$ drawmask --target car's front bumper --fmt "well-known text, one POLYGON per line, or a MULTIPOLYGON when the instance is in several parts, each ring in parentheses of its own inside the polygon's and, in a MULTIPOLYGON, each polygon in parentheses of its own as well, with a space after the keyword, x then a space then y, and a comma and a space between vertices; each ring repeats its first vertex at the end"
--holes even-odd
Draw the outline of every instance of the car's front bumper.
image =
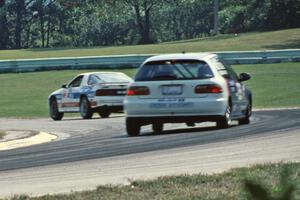
POLYGON ((214 122, 219 120, 224 116, 220 115, 201 115, 197 116, 160 116, 142 117, 126 117, 129 118, 133 121, 142 126, 145 125, 157 123, 197 123, 209 121, 214 122))

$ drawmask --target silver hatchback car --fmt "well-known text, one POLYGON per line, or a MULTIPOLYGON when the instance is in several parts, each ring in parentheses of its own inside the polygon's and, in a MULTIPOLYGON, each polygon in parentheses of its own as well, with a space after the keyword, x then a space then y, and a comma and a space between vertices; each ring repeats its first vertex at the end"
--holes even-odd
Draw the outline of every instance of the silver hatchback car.
POLYGON ((250 80, 250 75, 246 73, 242 73, 238 76, 231 67, 220 60, 217 55, 213 54, 175 54, 156 56, 150 58, 145 61, 139 69, 134 81, 129 86, 124 102, 124 107, 126 115, 126 125, 128 136, 135 136, 139 135, 141 126, 152 124, 153 132, 162 132, 164 123, 185 123, 189 126, 193 126, 195 123, 207 121, 211 121, 216 122, 218 128, 228 128, 233 120, 238 120, 240 124, 249 124, 252 111, 252 94, 250 90, 246 88, 242 81, 250 80))

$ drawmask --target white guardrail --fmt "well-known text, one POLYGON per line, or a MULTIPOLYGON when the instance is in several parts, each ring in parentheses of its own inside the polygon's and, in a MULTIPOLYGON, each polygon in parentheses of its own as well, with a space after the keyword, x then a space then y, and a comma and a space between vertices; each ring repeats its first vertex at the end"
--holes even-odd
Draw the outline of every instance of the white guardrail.
MULTIPOLYGON (((6 60, 0 60, 0 73, 17 73, 24 72, 45 71, 56 70, 79 69, 83 69, 126 68, 135 68, 139 66, 143 61, 153 55, 147 54, 142 55, 125 55, 103 56, 75 57, 56 58, 38 59, 28 59, 6 60)), ((300 62, 300 49, 295 49, 291 50, 279 50, 257 51, 243 51, 221 52, 212 52, 219 55, 225 61, 230 64, 265 64, 270 63, 293 62, 300 62)))

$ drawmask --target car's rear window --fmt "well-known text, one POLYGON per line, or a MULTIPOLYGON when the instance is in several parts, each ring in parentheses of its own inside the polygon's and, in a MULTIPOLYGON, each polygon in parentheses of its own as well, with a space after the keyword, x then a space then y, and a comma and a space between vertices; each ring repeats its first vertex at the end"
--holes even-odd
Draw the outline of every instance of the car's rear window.
POLYGON ((172 80, 179 80, 202 79, 213 78, 213 73, 207 63, 202 61, 196 60, 164 60, 162 61, 155 61, 149 62, 143 65, 135 77, 135 81, 151 81, 172 80))
POLYGON ((120 73, 96 73, 95 75, 101 80, 103 80, 105 82, 131 82, 132 80, 131 78, 124 74, 120 73))

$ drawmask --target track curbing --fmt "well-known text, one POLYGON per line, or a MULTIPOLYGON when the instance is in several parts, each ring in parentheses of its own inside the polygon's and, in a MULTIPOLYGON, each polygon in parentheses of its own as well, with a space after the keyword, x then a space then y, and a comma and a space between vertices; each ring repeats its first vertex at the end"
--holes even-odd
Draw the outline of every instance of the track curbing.
POLYGON ((53 141, 54 140, 55 140, 59 137, 56 135, 44 132, 39 132, 36 134, 32 135, 28 137, 23 138, 19 138, 7 141, 1 142, 0 143, 0 151, 8 150, 35 145, 53 141))

